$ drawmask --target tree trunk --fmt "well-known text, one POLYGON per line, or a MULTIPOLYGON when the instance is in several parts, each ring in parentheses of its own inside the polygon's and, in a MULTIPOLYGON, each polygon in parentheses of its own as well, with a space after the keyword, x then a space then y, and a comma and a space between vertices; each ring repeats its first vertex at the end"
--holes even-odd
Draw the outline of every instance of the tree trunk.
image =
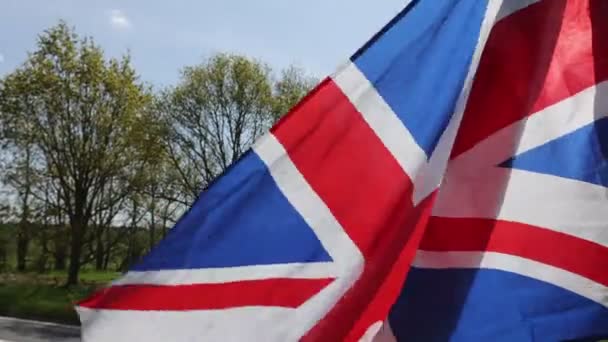
POLYGON ((167 205, 164 210, 164 212, 162 218, 162 222, 161 226, 162 232, 162 237, 163 239, 166 238, 168 227, 167 225, 169 220, 169 216, 168 209, 169 211, 169 206, 167 205))
POLYGON ((40 241, 41 251, 37 261, 37 271, 40 273, 44 273, 47 269, 47 264, 49 252, 48 243, 48 223, 45 221, 45 225, 39 235, 40 241))
POLYGON ((59 271, 63 271, 66 270, 66 266, 67 256, 65 249, 57 249, 54 254, 54 269, 59 271))
POLYGON ((152 213, 151 220, 151 224, 149 228, 149 250, 152 250, 154 246, 156 241, 156 225, 155 216, 154 218, 155 213, 153 211, 152 213))
POLYGON ((0 243, 0 271, 5 271, 7 267, 7 247, 5 242, 3 241, 1 242, 0 243))
POLYGON ((21 228, 17 235, 17 270, 20 272, 24 272, 26 269, 27 257, 29 246, 30 240, 26 230, 28 228, 21 228))
POLYGON ((67 230, 62 219, 58 219, 58 225, 54 233, 53 240, 54 249, 53 251, 54 265, 54 269, 60 271, 66 270, 67 262, 67 249, 68 251, 67 230))
POLYGON ((71 227, 72 235, 71 233, 70 255, 69 259, 70 263, 68 269, 68 276, 66 286, 77 285, 79 281, 79 274, 81 263, 80 265, 82 250, 82 245, 85 226, 85 219, 81 216, 74 218, 71 223, 71 227))
POLYGON ((126 254, 123 260, 120 265, 120 272, 126 272, 131 264, 131 260, 133 252, 133 234, 131 231, 132 228, 129 228, 127 244, 127 249, 126 254))
POLYGON ((99 271, 103 270, 104 259, 104 255, 103 232, 103 228, 101 227, 97 227, 95 233, 96 237, 95 260, 95 268, 98 272, 99 271))
POLYGON ((108 270, 109 264, 111 257, 111 252, 112 252, 111 248, 108 248, 107 253, 105 253, 103 263, 103 270, 106 271, 108 270))
POLYGON ((133 262, 134 248, 135 248, 134 243, 135 235, 137 230, 136 226, 138 222, 138 207, 139 207, 137 202, 133 201, 132 204, 132 209, 131 224, 127 232, 128 236, 126 257, 120 266, 120 270, 123 272, 126 272, 133 262))
POLYGON ((102 271, 104 266, 104 253, 102 249, 98 249, 96 250, 95 261, 95 270, 98 271, 102 271))
POLYGON ((24 272, 26 269, 26 260, 30 241, 29 226, 29 199, 31 192, 31 149, 29 145, 26 149, 25 190, 23 194, 21 216, 17 236, 17 268, 19 272, 24 272))

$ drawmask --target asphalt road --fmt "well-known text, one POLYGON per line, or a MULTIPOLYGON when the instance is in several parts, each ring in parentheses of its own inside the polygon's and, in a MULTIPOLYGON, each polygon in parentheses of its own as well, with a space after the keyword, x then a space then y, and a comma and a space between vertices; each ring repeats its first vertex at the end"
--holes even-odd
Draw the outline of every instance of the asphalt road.
POLYGON ((42 342, 55 341, 80 342, 80 328, 76 327, 36 321, 24 320, 6 317, 0 317, 0 342, 42 342))

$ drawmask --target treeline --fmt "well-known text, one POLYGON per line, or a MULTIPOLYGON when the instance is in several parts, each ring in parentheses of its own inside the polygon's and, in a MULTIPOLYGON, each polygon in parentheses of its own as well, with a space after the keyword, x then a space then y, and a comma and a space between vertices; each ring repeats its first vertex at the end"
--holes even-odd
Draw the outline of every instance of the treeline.
POLYGON ((0 221, 6 246, 0 246, 0 258, 14 248, 16 262, 14 266, 18 271, 36 270, 42 272, 52 269, 68 271, 67 286, 78 283, 79 270, 84 267, 100 270, 111 268, 124 270, 148 250, 161 238, 204 188, 247 150, 252 143, 309 91, 317 81, 297 68, 291 67, 276 73, 266 63, 243 56, 217 53, 196 65, 183 68, 178 84, 162 89, 155 89, 139 79, 128 55, 118 58, 107 58, 91 37, 81 38, 64 21, 40 34, 35 49, 18 69, 0 79, 0 174, 2 185, 0 221))

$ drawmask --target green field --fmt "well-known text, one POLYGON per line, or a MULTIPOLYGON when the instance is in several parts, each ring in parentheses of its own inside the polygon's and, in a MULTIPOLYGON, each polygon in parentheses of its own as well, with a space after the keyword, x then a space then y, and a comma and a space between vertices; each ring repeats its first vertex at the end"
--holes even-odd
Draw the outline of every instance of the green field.
POLYGON ((120 273, 110 272, 83 272, 81 276, 81 284, 77 286, 68 288, 64 287, 65 279, 65 274, 59 273, 53 273, 41 275, 35 274, 19 274, 7 273, 0 275, 0 315, 78 325, 79 321, 74 309, 74 303, 84 298, 95 290, 117 277, 120 273))
MULTIPOLYGON (((8 316, 70 324, 80 324, 74 309, 74 303, 86 297, 96 289, 101 287, 119 276, 120 272, 111 271, 118 268, 118 264, 122 261, 120 257, 112 260, 108 271, 93 271, 94 266, 86 263, 80 273, 80 284, 66 289, 66 271, 54 271, 51 256, 46 256, 44 271, 39 271, 39 262, 42 258, 42 249, 39 241, 35 238, 31 242, 28 255, 27 272, 23 273, 16 272, 16 253, 15 246, 16 226, 12 224, 0 224, 0 316, 8 316)), ((144 238, 137 236, 140 240, 144 238)))

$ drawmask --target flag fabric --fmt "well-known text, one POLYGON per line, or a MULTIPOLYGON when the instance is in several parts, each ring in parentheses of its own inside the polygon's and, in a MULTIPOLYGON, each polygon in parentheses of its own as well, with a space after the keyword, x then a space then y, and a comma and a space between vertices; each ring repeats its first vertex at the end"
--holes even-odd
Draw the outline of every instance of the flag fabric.
POLYGON ((608 335, 608 0, 551 0, 547 1, 505 1, 485 46, 447 170, 422 242, 401 294, 390 315, 390 329, 399 341, 596 341, 608 335))
POLYGON ((602 99, 603 82, 608 75, 608 43, 599 38, 608 36, 606 0, 414 0, 332 76, 323 81, 198 198, 164 240, 121 278, 77 305, 84 341, 296 341, 430 341, 461 340, 550 341, 602 336, 608 328, 608 220, 604 220, 608 181, 603 130, 608 101, 602 99))

